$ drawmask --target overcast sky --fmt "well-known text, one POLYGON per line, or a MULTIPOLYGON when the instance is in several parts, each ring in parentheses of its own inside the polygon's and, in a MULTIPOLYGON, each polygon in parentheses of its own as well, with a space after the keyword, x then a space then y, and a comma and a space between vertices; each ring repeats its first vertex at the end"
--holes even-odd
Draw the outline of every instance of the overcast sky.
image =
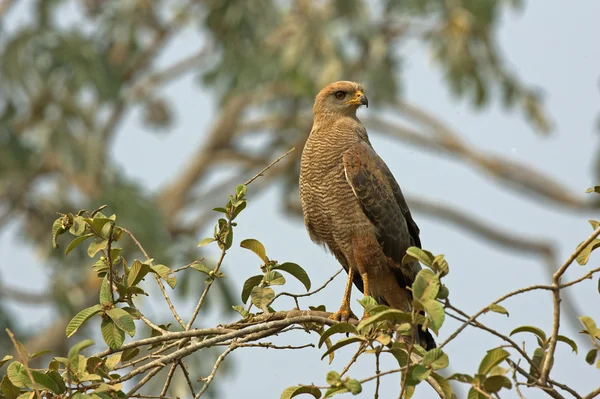
MULTIPOLYGON (((510 66, 524 81, 544 89, 547 108, 557 124, 551 137, 543 137, 535 133, 518 112, 506 113, 497 105, 477 114, 466 104, 457 102, 447 91, 439 73, 429 62, 429 55, 416 46, 411 47, 405 64, 406 99, 437 114, 477 148, 525 163, 555 178, 576 194, 583 196, 586 188, 593 185, 593 157, 597 150, 597 133, 594 128, 600 105, 599 75, 600 69, 599 24, 600 2, 583 0, 567 8, 567 2, 556 0, 529 1, 523 14, 507 12, 498 37, 510 66)), ((549 239, 559 244, 562 261, 591 231, 586 220, 598 215, 568 212, 510 190, 465 164, 420 151, 377 136, 371 136, 374 147, 388 164, 405 192, 449 204, 518 234, 549 239)), ((420 227, 423 246, 435 253, 445 253, 451 272, 446 281, 453 304, 470 313, 474 313, 504 293, 523 286, 551 281, 541 260, 493 247, 463 231, 417 213, 414 218, 420 227)), ((192 77, 188 76, 165 88, 165 93, 173 102, 177 123, 165 134, 150 134, 141 126, 139 114, 133 112, 122 127, 114 148, 114 159, 122 163, 132 151, 136 152, 136 162, 125 164, 126 171, 150 189, 155 189, 175 175, 200 143, 211 122, 215 107, 208 91, 196 85, 192 77)), ((332 367, 320 359, 322 350, 282 351, 238 350, 227 362, 235 364, 225 386, 221 385, 224 398, 255 397, 276 398, 289 385, 312 382, 323 385, 327 370, 343 368, 350 354, 338 355, 332 367)), ((335 260, 310 241, 300 220, 288 217, 280 211, 280 187, 274 187, 258 197, 249 188, 249 207, 240 218, 235 240, 252 237, 263 241, 271 258, 301 264, 309 273, 316 288, 340 267, 335 260)), ((0 235, 0 273, 7 284, 43 291, 48 272, 32 250, 19 244, 17 224, 0 235)), ((550 333, 552 318, 550 294, 541 292, 508 301, 504 304, 511 318, 496 314, 484 315, 483 321, 505 333, 520 325, 535 325, 550 333)), ((563 322, 562 334, 575 338, 580 346, 580 356, 573 355, 566 345, 558 344, 554 378, 586 393, 598 385, 598 371, 586 364, 582 355, 588 348, 585 338, 563 322)), ((498 340, 469 329, 447 347, 453 372, 474 373, 487 348, 500 344, 498 340)), ((227 260, 225 272, 240 289, 245 279, 258 271, 257 257, 235 244, 227 260)), ((600 310, 596 279, 571 290, 583 312, 600 322, 600 310)), ((167 65, 197 49, 198 34, 191 32, 172 43, 162 56, 161 63, 167 65)), ((326 290, 304 302, 302 306, 325 304, 331 311, 339 307, 345 279, 339 276, 326 290)), ((37 326, 50 319, 49 309, 21 308, 16 304, 10 309, 30 312, 28 324, 37 326)), ((355 379, 372 375, 374 360, 366 357, 348 373, 355 379)), ((383 381, 381 398, 398 397, 398 377, 388 376, 383 381)), ((318 342, 318 336, 300 333, 277 339, 278 343, 318 342)), ((211 319, 199 321, 206 326, 233 319, 234 315, 213 314, 211 319)), ((26 17, 26 0, 11 15, 13 25, 26 17)), ((455 330, 456 324, 449 320, 440 333, 439 342, 455 330)), ((429 387, 418 388, 415 398, 432 398, 429 387)), ((567 277, 579 277, 586 270, 574 264, 567 277)), ((518 342, 525 338, 529 354, 534 349, 534 340, 524 335, 515 337, 518 342)), ((365 384, 363 397, 371 397, 375 384, 365 384)), ((300 284, 289 282, 285 290, 303 290, 300 284)), ((377 109, 378 103, 359 112, 359 116, 377 109)), ((382 364, 382 370, 396 367, 393 360, 382 364)), ((541 393, 525 392, 528 398, 544 397, 541 393)), ((353 290, 354 299, 360 299, 360 292, 353 290)), ((353 307, 358 314, 359 305, 353 300, 353 307)), ((597 264, 598 258, 593 256, 591 265, 597 264)), ((517 397, 513 392, 501 398, 517 397)))

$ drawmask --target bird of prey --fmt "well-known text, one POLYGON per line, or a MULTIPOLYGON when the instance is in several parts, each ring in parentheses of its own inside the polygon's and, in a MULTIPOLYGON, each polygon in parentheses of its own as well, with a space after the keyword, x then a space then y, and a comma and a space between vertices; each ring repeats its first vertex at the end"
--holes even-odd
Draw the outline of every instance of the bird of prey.
MULTIPOLYGON (((372 147, 365 128, 355 114, 360 105, 368 106, 368 100, 360 84, 348 81, 340 81, 331 84, 322 89, 316 97, 313 109, 314 117, 313 126, 302 153, 300 179, 300 195, 305 225, 312 240, 327 247, 349 274, 341 307, 332 317, 345 322, 352 314, 350 307, 350 298, 352 283, 367 296, 371 296, 378 302, 403 311, 411 311, 411 292, 406 288, 411 286, 422 266, 415 261, 402 266, 402 259, 410 245, 420 247, 419 229, 414 221, 398 184, 387 166, 372 147)), ((420 344, 428 349, 435 347, 435 343, 430 333, 418 327, 420 344)))

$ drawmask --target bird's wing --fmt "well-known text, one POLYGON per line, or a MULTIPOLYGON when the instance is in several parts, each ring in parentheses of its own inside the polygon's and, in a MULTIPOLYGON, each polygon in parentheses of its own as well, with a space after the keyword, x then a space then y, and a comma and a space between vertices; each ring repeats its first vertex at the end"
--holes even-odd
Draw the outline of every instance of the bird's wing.
MULTIPOLYGON (((400 188, 386 164, 367 143, 358 143, 343 153, 344 170, 346 178, 361 206, 363 211, 376 228, 377 239, 385 254, 399 266, 408 246, 421 246, 419 235, 419 228, 413 220, 400 188)), ((420 266, 416 264, 409 268, 412 270, 403 270, 404 277, 409 279, 402 285, 411 284, 420 266)), ((402 276, 398 275, 399 284, 402 276)))

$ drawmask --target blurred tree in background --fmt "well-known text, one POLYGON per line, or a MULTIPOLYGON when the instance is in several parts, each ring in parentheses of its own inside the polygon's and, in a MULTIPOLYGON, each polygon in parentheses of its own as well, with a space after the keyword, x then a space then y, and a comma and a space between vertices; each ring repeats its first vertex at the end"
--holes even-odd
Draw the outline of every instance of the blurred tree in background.
MULTIPOLYGON (((540 135, 553 128, 538 89, 527 84, 506 63, 494 35, 502 15, 522 8, 521 0, 285 0, 176 0, 30 0, 28 21, 8 31, 4 26, 19 0, 0 1, 0 229, 16 223, 20 234, 43 259, 50 270, 48 295, 20 292, 0 282, 1 296, 28 303, 55 302, 57 322, 41 331, 19 331, 30 353, 43 348, 65 351, 64 327, 74 312, 95 302, 99 283, 88 268, 79 267, 88 255, 82 250, 66 258, 51 252, 48 230, 58 211, 93 208, 105 203, 160 261, 186 263, 203 255, 195 246, 199 233, 212 222, 211 204, 292 146, 297 150, 272 168, 269 175, 257 180, 252 190, 262 190, 275 183, 284 185, 282 204, 292 215, 300 215, 297 183, 299 156, 310 128, 313 97, 324 85, 339 79, 361 81, 377 111, 362 118, 372 134, 384 135, 420 149, 452 157, 522 195, 564 209, 595 209, 599 205, 590 198, 574 194, 546 175, 514 161, 480 151, 429 112, 403 101, 405 49, 415 45, 427 48, 446 85, 456 98, 479 109, 493 103, 519 111, 540 135), (163 87, 190 71, 198 76, 198 87, 213 94, 218 106, 201 145, 178 174, 158 190, 149 190, 127 176, 127 165, 144 146, 132 150, 130 159, 117 162, 110 151, 117 136, 127 134, 121 124, 130 112, 137 109, 149 131, 163 131, 174 123, 172 104, 165 97, 163 87), (204 42, 190 43, 190 53, 165 68, 158 68, 158 59, 170 42, 188 28, 199 31, 204 42)), ((408 194, 408 201, 414 211, 429 214, 473 232, 489 242, 536 255, 553 267, 557 264, 555 249, 549 243, 502 230, 436 200, 428 200, 408 194)), ((0 325, 19 330, 18 316, 7 313, 0 302, 0 325)), ((219 305, 228 310, 235 302, 228 284, 219 285, 225 300, 219 305)), ((13 345, 0 333, 0 347, 5 353, 13 345)), ((177 154, 164 153, 156 162, 166 162, 177 154)), ((180 292, 193 301, 196 296, 186 288, 180 292)))

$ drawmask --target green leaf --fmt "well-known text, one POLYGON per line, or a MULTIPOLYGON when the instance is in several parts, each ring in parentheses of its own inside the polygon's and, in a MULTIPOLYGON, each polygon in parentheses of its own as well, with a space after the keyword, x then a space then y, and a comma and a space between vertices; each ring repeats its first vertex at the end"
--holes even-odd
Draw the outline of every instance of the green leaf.
POLYGON ((299 395, 304 394, 311 394, 314 398, 319 399, 321 396, 321 391, 317 388, 313 387, 309 387, 303 386, 304 387, 297 386, 293 386, 285 389, 281 394, 280 399, 290 399, 299 395))
POLYGON ((112 291, 110 285, 109 286, 108 276, 105 276, 102 281, 100 289, 99 298, 100 305, 105 306, 111 304, 112 304, 112 297, 111 293, 112 291))
POLYGON ((592 365, 595 361, 597 356, 598 350, 596 349, 591 349, 586 355, 585 359, 588 364, 592 365))
POLYGON ((346 346, 353 343, 360 342, 364 341, 364 338, 357 336, 353 336, 351 337, 343 338, 341 339, 324 353, 321 358, 321 360, 322 360, 331 353, 342 347, 346 346))
POLYGON ((0 359, 0 367, 1 367, 8 362, 13 359, 13 356, 7 355, 5 355, 1 361, 0 359))
POLYGON ((264 310, 274 297, 274 293, 273 289, 266 287, 261 287, 257 286, 252 289, 251 294, 251 300, 254 305, 258 308, 264 310))
POLYGON ((123 344, 125 338, 125 334, 123 330, 117 327, 115 323, 110 319, 103 319, 101 326, 101 332, 104 340, 107 345, 112 349, 119 349, 123 344))
POLYGON ((414 297, 422 302, 429 300, 435 299, 438 293, 440 285, 438 276, 433 273, 430 269, 422 269, 418 274, 412 286, 413 294, 414 297))
POLYGON ((473 388, 471 388, 468 393, 467 399, 486 399, 485 395, 484 395, 473 388))
POLYGON ((301 282, 305 287, 308 293, 311 287, 311 281, 308 275, 304 269, 300 266, 294 263, 288 262, 282 263, 284 264, 274 266, 271 270, 281 270, 286 272, 290 274, 301 282))
POLYGON ((263 275, 256 275, 247 279, 244 284, 242 292, 241 297, 243 303, 246 303, 253 289, 260 284, 261 284, 263 277, 263 275))
POLYGON ((128 361, 136 357, 140 352, 139 348, 130 348, 125 350, 124 350, 122 354, 121 361, 124 362, 128 361))
POLYGON ((362 386, 360 382, 358 380, 354 379, 350 379, 344 383, 344 385, 353 395, 357 395, 362 392, 362 386))
POLYGON ((132 337, 135 335, 135 324, 133 318, 129 313, 122 309, 118 308, 114 308, 107 311, 106 313, 119 328, 127 333, 132 337))
POLYGON ((246 239, 241 242, 240 245, 243 248, 249 249, 257 255, 258 255, 261 260, 263 260, 266 264, 269 260, 266 254, 266 251, 262 243, 255 239, 246 239))
POLYGON ((85 240, 95 235, 91 233, 86 235, 80 236, 71 241, 71 242, 68 246, 65 251, 65 256, 69 253, 85 240))
POLYGON ((455 380, 463 383, 467 383, 471 384, 473 381, 473 377, 467 374, 457 373, 454 374, 447 378, 447 380, 455 380))
POLYGON ((15 386, 21 388, 26 388, 30 383, 29 378, 25 375, 26 371, 25 367, 20 362, 14 361, 9 364, 7 371, 7 376, 11 383, 15 386))
POLYGON ((20 388, 11 383, 11 382, 7 375, 5 375, 2 379, 0 383, 0 391, 6 398, 7 399, 17 399, 20 393, 20 388))
POLYGON ((222 213, 226 213, 228 211, 224 208, 222 207, 217 207, 212 209, 213 211, 222 213))
POLYGON ((235 209, 232 214, 231 219, 233 220, 245 209, 247 205, 246 201, 242 201, 242 202, 235 206, 235 209))
POLYGON ((506 376, 497 375, 486 378, 483 385, 486 392, 491 393, 495 393, 499 392, 503 388, 512 389, 512 383, 506 376))
POLYGON ((65 217, 60 217, 54 221, 52 228, 52 240, 53 248, 56 249, 59 247, 57 240, 58 236, 62 234, 67 230, 63 224, 65 217))
POLYGON ((446 368, 449 364, 449 360, 447 355, 439 348, 434 348, 426 353, 421 360, 421 364, 424 366, 429 367, 434 370, 446 368))
MULTIPOLYGON (((591 254, 596 248, 600 247, 600 239, 594 239, 593 241, 584 248, 583 249, 576 258, 577 263, 581 265, 586 265, 588 262, 591 254)), ((583 242, 579 244, 578 249, 583 243, 583 242)))
POLYGON ((342 386, 338 386, 340 387, 332 387, 328 389, 327 390, 323 396, 323 398, 330 398, 336 395, 345 393, 349 392, 348 389, 342 386))
POLYGON ((137 285, 147 274, 150 270, 150 266, 141 262, 136 259, 133 263, 129 272, 127 276, 127 285, 131 287, 137 285))
POLYGON ((318 348, 320 348, 326 340, 334 334, 339 333, 349 333, 358 334, 356 327, 349 323, 337 323, 332 326, 322 333, 318 344, 318 348))
POLYGON ((360 321, 357 327, 357 331, 364 331, 368 326, 384 321, 389 321, 395 324, 408 322, 412 322, 412 317, 411 313, 405 312, 398 310, 394 309, 390 309, 376 314, 360 321))
POLYGON ((495 348, 497 349, 490 350, 483 359, 480 364, 478 373, 481 374, 486 375, 496 366, 502 362, 510 356, 510 353, 505 350, 501 348, 495 348))
POLYGON ((217 241, 213 238, 205 238, 199 242, 198 247, 203 247, 215 241, 217 241))
POLYGON ((73 223, 70 229, 69 228, 70 233, 76 236, 82 236, 85 231, 87 224, 84 217, 83 217, 79 215, 74 217, 73 222, 73 223))
POLYGON ((596 325, 596 324, 592 318, 588 316, 580 316, 578 317, 584 326, 587 332, 590 336, 599 338, 600 339, 599 335, 600 337, 599 331, 596 325))
POLYGON ((513 330, 510 334, 510 336, 515 335, 513 334, 524 332, 528 332, 533 334, 540 338, 545 344, 546 340, 546 336, 544 332, 540 329, 536 327, 532 326, 520 326, 513 330))
POLYGON ((413 367, 411 375, 413 379, 420 382, 428 378, 431 374, 432 370, 420 364, 413 367))
POLYGON ((578 353, 578 348, 575 342, 571 339, 562 335, 558 335, 557 337, 557 341, 563 342, 569 345, 571 348, 573 352, 578 353))
POLYGON ((245 319, 248 317, 249 313, 243 306, 239 305, 235 305, 231 307, 237 312, 245 319))
POLYGON ((357 302, 363 307, 364 311, 368 313, 369 312, 374 308, 378 306, 380 306, 375 299, 369 296, 365 296, 357 302))
POLYGON ((436 373, 432 373, 432 376, 439 385, 442 390, 444 394, 444 399, 452 399, 453 395, 453 391, 450 383, 445 378, 440 375, 436 373))
POLYGON ((427 316, 430 323, 429 326, 430 329, 437 333, 443 324, 445 317, 445 313, 442 304, 435 300, 436 299, 433 299, 423 302, 423 306, 425 311, 427 312, 427 316))
POLYGON ((405 255, 402 260, 402 264, 404 265, 413 261, 418 261, 424 265, 431 267, 433 263, 434 257, 430 252, 417 247, 412 246, 408 248, 405 255))
POLYGON ((265 276, 265 280, 268 285, 284 285, 286 281, 282 274, 276 271, 270 271, 272 272, 268 272, 265 276))
POLYGON ((196 270, 207 275, 210 275, 210 272, 213 270, 208 268, 208 267, 201 263, 193 263, 191 267, 196 270))
POLYGON ((104 240, 100 241, 96 241, 90 244, 88 248, 88 254, 90 258, 93 258, 97 253, 98 252, 107 248, 108 244, 108 240, 104 240))
POLYGON ((332 385, 334 385, 340 382, 340 375, 338 372, 334 371, 330 371, 327 373, 326 380, 327 384, 332 385))
POLYGON ((79 355, 82 350, 94 344, 94 341, 90 339, 86 339, 79 342, 71 347, 68 354, 68 360, 69 362, 73 362, 79 355))
POLYGON ((102 306, 97 304, 95 305, 84 309, 75 315, 68 324, 66 328, 66 334, 67 338, 71 337, 87 320, 96 314, 100 313, 102 310, 102 306))
POLYGON ((600 228, 600 222, 595 220, 588 220, 588 221, 590 224, 593 230, 596 230, 599 226, 600 228))
POLYGON ((58 390, 54 392, 60 395, 64 394, 67 390, 65 382, 61 376, 57 371, 53 370, 48 370, 50 371, 47 371, 46 375, 53 380, 57 385, 58 390))
POLYGON ((493 304, 488 307, 488 310, 494 312, 507 315, 508 317, 509 315, 509 314, 507 310, 503 307, 497 304, 493 304))
POLYGON ((172 289, 174 289, 176 285, 176 277, 173 276, 172 271, 170 268, 164 265, 160 264, 156 265, 149 265, 150 269, 155 273, 161 277, 172 289))

